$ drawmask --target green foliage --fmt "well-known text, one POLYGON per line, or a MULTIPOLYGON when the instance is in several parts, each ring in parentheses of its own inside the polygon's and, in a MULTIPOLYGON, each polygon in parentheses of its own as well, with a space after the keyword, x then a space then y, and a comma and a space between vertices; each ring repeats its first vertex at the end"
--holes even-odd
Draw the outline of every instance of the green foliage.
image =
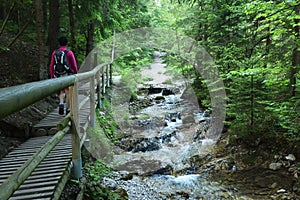
MULTIPOLYGON (((299 132, 300 128, 297 122, 299 118, 299 104, 300 92, 299 87, 300 65, 296 58, 299 52, 300 43, 299 22, 299 2, 294 0, 288 1, 263 1, 259 0, 251 1, 237 0, 224 1, 226 0, 216 1, 211 0, 203 1, 195 0, 173 1, 162 1, 162 6, 152 9, 156 23, 182 30, 188 35, 196 39, 210 54, 214 59, 225 85, 227 94, 227 119, 225 123, 231 133, 237 137, 247 139, 268 138, 276 140, 280 138, 284 140, 295 141, 299 140, 299 132), (163 14, 167 15, 165 19, 172 15, 173 20, 165 21, 160 19, 163 14), (291 87, 296 87, 296 96, 291 96, 291 87), (296 84, 292 85, 291 76, 295 77, 296 84), (172 12, 173 9, 181 12, 172 12)), ((202 105, 209 107, 210 96, 200 74, 196 73, 192 67, 173 55, 169 59, 170 65, 186 77, 194 78, 193 87, 202 105)))
POLYGON ((116 59, 114 63, 117 70, 121 70, 123 76, 125 74, 132 69, 139 70, 144 69, 142 68, 146 67, 151 64, 153 59, 152 57, 154 49, 144 49, 138 48, 136 49, 128 54, 127 54, 116 59))
MULTIPOLYGON (((117 131, 117 124, 114 120, 112 116, 109 111, 108 112, 107 110, 105 115, 97 114, 97 120, 101 129, 102 129, 105 135, 109 138, 111 142, 117 142, 119 139, 119 133, 117 131)), ((104 102, 104 106, 105 108, 105 104, 104 102)), ((97 113, 99 113, 98 111, 97 113)))
POLYGON ((102 181, 104 177, 109 177, 111 176, 113 171, 112 168, 106 166, 105 164, 98 160, 97 160, 92 163, 87 164, 84 166, 86 181, 86 189, 84 193, 84 198, 89 199, 101 200, 108 199, 114 199, 119 200, 128 199, 119 192, 117 191, 112 191, 108 188, 104 188, 100 186, 102 181))
POLYGON ((115 70, 119 71, 122 76, 122 80, 125 84, 127 88, 134 97, 135 95, 136 85, 141 82, 143 80, 140 74, 142 69, 146 68, 144 67, 149 67, 153 60, 153 49, 145 49, 137 48, 137 49, 133 51, 126 55, 122 56, 119 58, 115 60, 114 64, 115 70))
POLYGON ((108 167, 102 162, 98 160, 97 160, 93 162, 93 163, 85 165, 85 169, 87 172, 87 176, 88 180, 95 182, 99 182, 100 181, 105 177, 109 177, 110 174, 111 176, 112 170, 113 172, 112 168, 108 167))

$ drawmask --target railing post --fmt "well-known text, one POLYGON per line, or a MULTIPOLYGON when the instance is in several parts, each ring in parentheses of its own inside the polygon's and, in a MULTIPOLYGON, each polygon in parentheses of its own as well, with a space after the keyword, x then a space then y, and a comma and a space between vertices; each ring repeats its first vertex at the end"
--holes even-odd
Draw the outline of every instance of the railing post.
POLYGON ((72 164, 73 162, 72 174, 75 179, 78 179, 82 177, 82 162, 81 153, 80 138, 79 133, 80 135, 79 128, 79 113, 78 92, 78 85, 76 81, 74 85, 74 86, 70 88, 70 101, 71 110, 70 108, 71 126, 72 147, 72 164))
POLYGON ((96 94, 97 92, 97 108, 101 108, 100 104, 101 106, 101 85, 100 74, 98 71, 96 74, 97 89, 96 94))
POLYGON ((96 122, 95 104, 95 76, 92 76, 90 79, 90 126, 93 127, 95 126, 96 122))
POLYGON ((112 84, 112 71, 113 65, 114 64, 110 63, 109 68, 110 68, 109 73, 110 71, 109 76, 110 74, 109 78, 110 82, 109 80, 111 86, 112 84))
MULTIPOLYGON (((96 88, 97 98, 97 108, 100 108, 101 102, 101 86, 100 77, 100 73, 99 71, 95 74, 96 78, 96 82, 97 86, 96 88)), ((97 51, 94 55, 94 67, 98 66, 97 65, 98 60, 98 56, 97 51)))
POLYGON ((109 89, 110 86, 110 82, 109 73, 109 66, 111 65, 107 65, 106 68, 106 85, 109 89))
MULTIPOLYGON (((104 74, 105 72, 104 72, 104 69, 102 70, 102 74, 101 75, 102 75, 102 94, 105 94, 106 93, 106 85, 105 85, 105 74, 104 74)), ((103 67, 104 68, 104 67, 103 67)))

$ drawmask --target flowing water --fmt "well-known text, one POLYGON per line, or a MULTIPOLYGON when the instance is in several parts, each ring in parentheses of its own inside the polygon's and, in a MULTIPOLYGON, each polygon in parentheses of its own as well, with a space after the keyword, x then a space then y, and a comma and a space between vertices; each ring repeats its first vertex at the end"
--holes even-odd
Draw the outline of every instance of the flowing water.
MULTIPOLYGON (((139 199, 143 197, 135 195, 136 187, 131 187, 136 184, 142 185, 158 195, 154 199, 247 199, 238 196, 233 189, 229 190, 218 183, 210 181, 208 173, 195 174, 195 168, 189 159, 196 155, 203 158, 211 152, 216 142, 207 136, 207 126, 209 125, 210 117, 199 109, 196 99, 194 95, 183 95, 188 89, 188 85, 186 80, 172 79, 172 85, 165 82, 171 77, 165 76, 166 67, 157 60, 152 64, 151 69, 145 69, 144 74, 152 76, 150 80, 137 89, 138 95, 138 101, 130 103, 129 108, 135 106, 139 108, 130 113, 129 122, 130 126, 123 126, 123 131, 129 135, 120 142, 119 147, 115 152, 113 160, 111 164, 116 169, 120 171, 125 171, 135 175, 134 182, 130 181, 122 181, 123 188, 127 190, 130 199, 139 199), (146 106, 137 106, 138 102, 149 102, 146 106), (203 131, 199 135, 199 127, 203 131)), ((145 196, 142 199, 152 199, 155 197, 145 196)))

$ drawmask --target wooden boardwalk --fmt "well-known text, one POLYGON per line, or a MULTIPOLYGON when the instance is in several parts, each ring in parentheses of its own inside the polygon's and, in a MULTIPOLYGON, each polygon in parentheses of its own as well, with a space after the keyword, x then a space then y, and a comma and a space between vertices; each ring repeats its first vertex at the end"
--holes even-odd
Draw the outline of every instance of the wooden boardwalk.
MULTIPOLYGON (((32 135, 37 136, 53 135, 57 132, 56 125, 66 116, 64 115, 59 115, 58 112, 58 107, 51 112, 43 119, 38 123, 34 125, 32 131, 32 135)), ((80 122, 81 136, 82 138, 84 132, 86 131, 88 119, 89 117, 90 111, 89 90, 89 83, 85 83, 87 84, 82 85, 79 89, 78 101, 83 104, 81 109, 80 110, 80 116, 79 114, 80 122)))
MULTIPOLYGON (((62 140, 47 156, 38 166, 33 172, 27 179, 11 197, 10 200, 43 199, 52 199, 56 196, 59 196, 57 188, 61 186, 61 192, 66 181, 70 171, 72 154, 71 137, 68 133, 62 140)), ((28 158, 32 156, 52 137, 50 136, 46 136, 40 137, 31 138, 8 154, 7 156, 0 160, 0 184, 1 184, 20 167, 26 162, 28 158)))
MULTIPOLYGON (((70 134, 66 134, 59 144, 54 148, 25 181, 13 194, 9 199, 14 200, 49 199, 58 199, 69 177, 72 163, 72 143, 70 134)), ((38 123, 34 125, 32 130, 33 134, 39 137, 33 137, 29 139, 0 160, 0 185, 11 175, 16 171, 30 158, 57 132, 57 125, 66 115, 58 115, 58 108, 56 108, 38 123)), ((80 125, 80 131, 81 145, 83 145, 85 138, 85 133, 89 123, 90 108, 89 93, 89 84, 85 84, 80 87, 79 91, 78 100, 82 105, 79 113, 80 125)))

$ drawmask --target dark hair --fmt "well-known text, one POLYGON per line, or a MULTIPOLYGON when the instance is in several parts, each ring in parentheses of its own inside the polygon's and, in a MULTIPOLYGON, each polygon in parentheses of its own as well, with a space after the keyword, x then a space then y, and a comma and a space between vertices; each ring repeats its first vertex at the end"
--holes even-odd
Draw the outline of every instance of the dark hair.
POLYGON ((59 44, 62 46, 66 46, 68 42, 67 38, 63 36, 64 37, 60 37, 58 40, 59 44))

